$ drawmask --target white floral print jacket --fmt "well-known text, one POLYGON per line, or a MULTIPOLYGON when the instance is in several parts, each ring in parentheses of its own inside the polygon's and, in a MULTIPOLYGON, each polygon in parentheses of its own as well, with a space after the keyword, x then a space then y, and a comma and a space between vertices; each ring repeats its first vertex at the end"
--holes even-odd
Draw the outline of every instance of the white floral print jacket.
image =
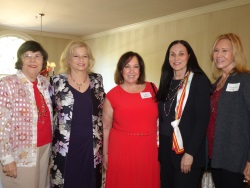
MULTIPOLYGON (((5 77, 0 80, 0 160, 2 165, 5 165, 15 161, 18 167, 32 167, 36 165, 37 151, 37 123, 38 115, 36 103, 34 94, 33 85, 25 76, 19 69, 16 74, 5 77)), ((49 92, 50 85, 48 80, 40 74, 37 78, 38 84, 38 88, 43 96, 50 111, 51 116, 52 118, 52 113, 51 100, 49 92)))
MULTIPOLYGON (((74 100, 73 95, 69 88, 67 74, 60 74, 51 78, 51 85, 53 89, 52 99, 54 108, 54 124, 53 122, 54 129, 52 145, 52 149, 51 162, 50 166, 51 168, 51 187, 64 187, 64 175, 66 158, 68 153, 72 117, 74 100)), ((103 129, 101 120, 103 104, 105 96, 103 85, 102 77, 100 74, 92 73, 89 74, 90 82, 90 86, 93 109, 92 119, 93 125, 93 136, 94 166, 96 173, 96 187, 101 187, 102 181, 102 157, 103 135, 103 129)))

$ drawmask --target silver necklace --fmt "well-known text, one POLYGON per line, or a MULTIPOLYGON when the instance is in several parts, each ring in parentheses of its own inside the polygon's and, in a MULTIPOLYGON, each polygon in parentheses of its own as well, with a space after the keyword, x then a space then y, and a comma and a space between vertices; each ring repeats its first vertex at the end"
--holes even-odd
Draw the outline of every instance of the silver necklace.
POLYGON ((168 112, 166 112, 166 104, 167 98, 166 101, 164 103, 164 111, 166 116, 168 116, 172 107, 172 105, 176 96, 177 96, 178 90, 177 91, 171 99, 172 100, 169 99, 170 102, 171 100, 168 112))
POLYGON ((168 94, 166 99, 164 103, 164 111, 166 116, 169 116, 170 111, 172 107, 175 97, 176 97, 179 90, 184 82, 184 79, 182 79, 178 85, 173 89, 171 89, 172 81, 171 79, 171 81, 168 94), (170 102, 169 109, 167 113, 166 111, 166 101, 169 100, 170 102), (176 91, 172 97, 169 96, 170 90, 172 91, 172 92, 176 90, 176 91))
POLYGON ((77 83, 72 76, 71 74, 72 81, 78 86, 78 90, 80 91, 81 87, 85 82, 87 79, 88 75, 87 74, 85 80, 81 83, 77 83))
POLYGON ((172 83, 172 79, 170 85, 169 89, 172 91, 177 90, 175 89, 179 88, 181 81, 180 82, 176 87, 172 89, 171 87, 172 83))

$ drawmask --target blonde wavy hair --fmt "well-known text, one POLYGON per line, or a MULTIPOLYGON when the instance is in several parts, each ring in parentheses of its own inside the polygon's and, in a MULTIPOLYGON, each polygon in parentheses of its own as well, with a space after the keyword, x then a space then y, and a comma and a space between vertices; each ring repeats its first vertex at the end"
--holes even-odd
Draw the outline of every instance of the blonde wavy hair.
MULTIPOLYGON (((236 34, 232 33, 226 33, 228 34, 223 34, 218 36, 216 39, 212 49, 210 57, 211 57, 211 61, 214 62, 213 57, 213 53, 216 45, 220 40, 225 39, 226 39, 230 41, 232 46, 234 60, 235 66, 235 68, 231 71, 235 73, 240 72, 249 72, 246 68, 247 61, 242 44, 240 38, 236 34)), ((212 71, 213 77, 214 79, 218 79, 222 74, 222 71, 216 67, 215 63, 212 63, 212 71)))
POLYGON ((87 73, 91 73, 94 65, 95 60, 92 54, 91 50, 88 45, 84 42, 83 41, 75 40, 76 41, 71 41, 64 50, 61 56, 60 61, 60 65, 61 67, 59 73, 71 73, 71 69, 69 65, 69 61, 72 56, 73 52, 75 48, 84 47, 87 49, 87 53, 89 60, 88 68, 87 69, 87 73))

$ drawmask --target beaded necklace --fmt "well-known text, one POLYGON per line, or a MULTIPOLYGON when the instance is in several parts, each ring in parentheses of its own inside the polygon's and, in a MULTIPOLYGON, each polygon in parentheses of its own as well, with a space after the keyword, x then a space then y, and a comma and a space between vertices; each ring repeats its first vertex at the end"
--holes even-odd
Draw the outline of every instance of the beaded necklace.
POLYGON ((46 115, 47 112, 45 100, 42 94, 40 93, 42 92, 39 92, 41 100, 41 106, 40 110, 37 106, 38 117, 38 121, 41 121, 39 122, 44 123, 44 119, 46 115))
POLYGON ((85 80, 81 83, 77 83, 72 76, 73 75, 70 75, 72 79, 72 80, 78 87, 79 92, 81 88, 81 87, 85 82, 87 79, 88 75, 87 74, 85 80))
POLYGON ((168 117, 173 104, 174 100, 176 97, 180 88, 181 88, 184 82, 185 78, 185 76, 176 87, 172 89, 171 87, 172 85, 172 80, 171 80, 168 94, 164 103, 164 111, 166 116, 168 117), (166 111, 166 102, 169 101, 170 101, 170 103, 169 108, 167 113, 166 111), (176 91, 172 97, 171 98, 169 94, 171 90, 173 92, 174 92, 175 91, 176 89, 176 91))

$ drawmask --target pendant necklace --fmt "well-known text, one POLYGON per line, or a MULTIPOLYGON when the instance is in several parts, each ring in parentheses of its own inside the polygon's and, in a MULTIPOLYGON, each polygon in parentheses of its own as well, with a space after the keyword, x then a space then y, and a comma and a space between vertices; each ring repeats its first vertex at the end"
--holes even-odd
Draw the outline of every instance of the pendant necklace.
POLYGON ((174 88, 173 89, 171 88, 172 84, 172 79, 171 81, 168 94, 166 99, 164 103, 164 111, 166 116, 169 116, 170 111, 172 107, 174 100, 176 97, 180 88, 181 88, 184 82, 184 79, 182 79, 178 85, 174 88), (166 102, 169 101, 170 101, 170 103, 169 108, 167 113, 166 111, 166 102), (172 97, 171 98, 169 94, 171 90, 173 92, 174 92, 175 91, 176 89, 176 91, 172 97))
POLYGON ((173 91, 171 92, 175 91, 178 87, 179 89, 179 87, 181 83, 181 82, 174 88, 172 89, 171 87, 172 83, 172 79, 170 85, 169 90, 173 91))
POLYGON ((78 87, 79 92, 81 88, 81 87, 85 82, 87 79, 88 75, 87 74, 85 80, 81 83, 77 83, 72 76, 73 75, 70 75, 72 79, 72 80, 78 87))
POLYGON ((168 112, 166 112, 166 104, 167 98, 166 101, 164 103, 164 108, 163 106, 165 114, 168 118, 168 116, 172 107, 172 105, 176 96, 177 96, 178 90, 177 91, 170 100, 169 98, 169 101, 172 101, 170 103, 168 112))

